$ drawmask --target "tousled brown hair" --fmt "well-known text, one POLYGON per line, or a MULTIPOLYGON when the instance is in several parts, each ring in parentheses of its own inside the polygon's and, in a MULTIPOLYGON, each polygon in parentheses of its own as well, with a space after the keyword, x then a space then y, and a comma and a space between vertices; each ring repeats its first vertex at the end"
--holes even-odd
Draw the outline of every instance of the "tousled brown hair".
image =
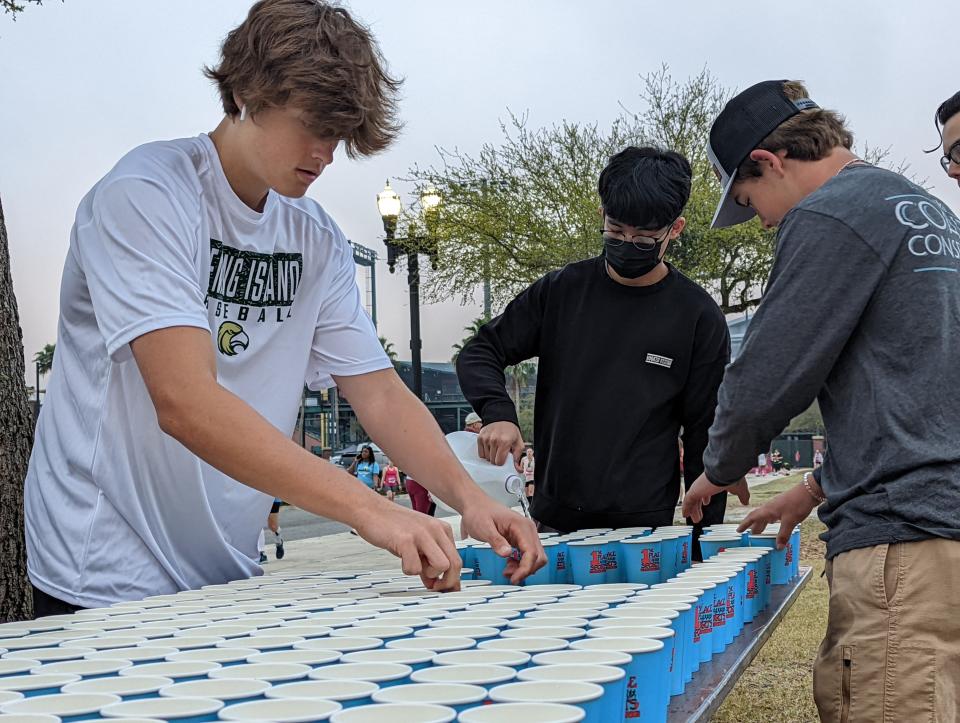
MULTIPOLYGON (((823 159, 836 147, 851 149, 853 145, 853 134, 846 126, 844 117, 835 111, 816 108, 804 110, 785 121, 764 138, 757 148, 775 153, 785 149, 787 157, 795 160, 814 161, 823 159)), ((809 97, 808 91, 800 81, 788 81, 783 84, 785 95, 791 100, 798 100, 809 97)), ((738 178, 758 177, 763 175, 759 164, 748 157, 738 167, 738 178)))
POLYGON ((242 101, 250 115, 271 107, 294 106, 305 111, 304 121, 318 137, 343 139, 347 154, 353 158, 370 155, 386 149, 398 134, 402 126, 397 117, 398 93, 402 81, 388 75, 385 61, 370 31, 354 19, 346 9, 320 0, 259 0, 251 8, 246 19, 228 34, 221 46, 221 61, 215 68, 205 67, 203 73, 217 84, 225 113, 233 117, 240 112, 235 96, 242 101))

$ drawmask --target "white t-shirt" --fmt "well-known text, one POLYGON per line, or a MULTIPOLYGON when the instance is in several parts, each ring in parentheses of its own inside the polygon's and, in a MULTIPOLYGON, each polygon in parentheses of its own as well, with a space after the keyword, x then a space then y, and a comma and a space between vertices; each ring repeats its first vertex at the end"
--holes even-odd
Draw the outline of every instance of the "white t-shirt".
MULTIPOLYGON (((295 426, 304 380, 312 390, 332 386, 332 375, 356 375, 391 367, 361 302, 351 249, 340 229, 315 201, 269 195, 262 214, 241 203, 228 184, 211 139, 205 136, 147 144, 130 152, 88 193, 79 206, 62 279, 57 351, 26 480, 25 507, 29 575, 35 587, 68 602, 89 608, 261 574, 256 543, 274 498, 236 482, 199 459, 159 428, 156 413, 128 343, 149 331, 175 326, 191 326, 210 330, 220 384, 244 400, 288 437, 295 426)), ((232 435, 229 424, 217 432, 232 435)))

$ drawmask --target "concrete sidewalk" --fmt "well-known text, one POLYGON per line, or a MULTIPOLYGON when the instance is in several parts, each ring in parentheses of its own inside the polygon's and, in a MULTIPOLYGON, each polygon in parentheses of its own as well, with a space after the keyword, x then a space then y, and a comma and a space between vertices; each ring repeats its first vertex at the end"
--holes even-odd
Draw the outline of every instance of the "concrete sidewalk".
MULTIPOLYGON (((263 566, 265 574, 302 570, 331 572, 337 570, 400 570, 400 560, 390 553, 375 547, 358 536, 347 532, 300 540, 286 542, 284 560, 275 560, 275 546, 268 541, 265 551, 269 559, 263 566)), ((460 516, 451 516, 442 519, 453 527, 455 538, 460 539, 460 516)), ((273 538, 268 533, 268 540, 273 538)))

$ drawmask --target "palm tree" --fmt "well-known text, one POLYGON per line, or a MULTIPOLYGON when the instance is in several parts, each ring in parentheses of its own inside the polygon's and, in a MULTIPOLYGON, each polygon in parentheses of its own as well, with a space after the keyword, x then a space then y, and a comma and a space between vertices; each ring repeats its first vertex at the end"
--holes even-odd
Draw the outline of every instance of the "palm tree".
POLYGON ((537 369, 537 365, 533 362, 527 361, 509 367, 505 370, 507 378, 510 380, 513 390, 513 400, 515 405, 519 410, 521 392, 522 388, 527 386, 536 373, 537 369))
POLYGON ((385 353, 388 357, 391 363, 396 367, 398 362, 398 356, 393 343, 388 341, 384 336, 380 336, 379 339, 385 353))
POLYGON ((456 365, 459 354, 468 343, 478 334, 481 327, 489 321, 489 318, 482 316, 473 320, 464 330, 468 334, 458 343, 453 345, 454 353, 451 360, 456 365))
POLYGON ((55 344, 46 344, 43 349, 35 354, 33 360, 37 366, 38 375, 46 375, 52 368, 53 361, 55 350, 55 344))

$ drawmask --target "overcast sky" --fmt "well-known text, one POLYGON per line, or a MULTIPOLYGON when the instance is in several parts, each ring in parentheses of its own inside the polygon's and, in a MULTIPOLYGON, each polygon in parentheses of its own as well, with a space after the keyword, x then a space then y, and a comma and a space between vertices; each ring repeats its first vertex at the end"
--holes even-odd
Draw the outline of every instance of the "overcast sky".
MULTIPOLYGON (((374 200, 387 177, 403 176, 414 163, 429 165, 438 159, 434 146, 472 150, 500 138, 499 121, 509 110, 528 111, 531 127, 545 126, 564 120, 610 124, 624 106, 639 110, 640 76, 666 63, 680 80, 707 66, 724 85, 741 88, 766 78, 802 78, 819 104, 844 111, 859 141, 891 147, 892 157, 909 161, 915 174, 930 179, 934 192, 955 209, 960 207, 960 189, 942 174, 936 155, 921 152, 937 141, 932 119, 937 104, 960 88, 955 69, 960 7, 955 0, 916 0, 909 4, 872 0, 809 0, 791 3, 747 0, 734 4, 703 0, 672 2, 553 0, 487 0, 483 2, 354 0, 348 6, 373 29, 393 72, 406 78, 402 111, 406 126, 403 136, 387 153, 359 163, 340 156, 308 192, 334 216, 349 238, 384 253, 382 227, 374 200)), ((213 86, 201 76, 201 65, 215 63, 221 38, 247 14, 248 0, 47 0, 42 7, 29 6, 16 22, 0 15, 0 184, 27 358, 56 337, 60 275, 76 207, 86 191, 132 147, 152 140, 189 136, 214 129, 222 114, 213 86)), ((466 324, 481 311, 480 297, 469 308, 450 302, 422 308, 425 360, 447 361, 466 324)), ((388 275, 384 261, 378 265, 380 331, 409 359, 409 315, 404 274, 388 275)))

